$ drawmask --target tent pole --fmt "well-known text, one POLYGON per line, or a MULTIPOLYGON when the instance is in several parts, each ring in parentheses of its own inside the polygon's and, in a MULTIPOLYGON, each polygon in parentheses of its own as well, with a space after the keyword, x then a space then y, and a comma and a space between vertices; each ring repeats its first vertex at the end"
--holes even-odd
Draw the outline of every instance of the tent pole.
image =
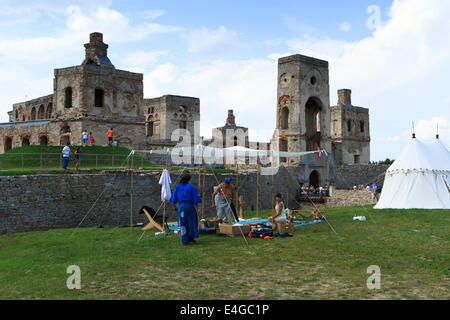
POLYGON ((290 160, 288 156, 287 161, 287 168, 288 178, 287 182, 286 199, 286 208, 289 208, 289 202, 290 184, 290 160))
POLYGON ((272 169, 271 186, 271 195, 272 207, 272 211, 274 208, 274 170, 272 165, 272 169))
POLYGON ((133 178, 133 172, 134 158, 134 154, 132 154, 131 157, 131 163, 130 182, 130 188, 131 186, 130 193, 130 229, 132 232, 133 228, 133 187, 134 183, 133 178))
POLYGON ((239 164, 240 163, 236 162, 236 187, 235 202, 236 200, 235 206, 239 203, 239 199, 238 201, 239 195, 239 164))
POLYGON ((203 163, 203 178, 202 195, 201 213, 202 220, 204 217, 204 208, 205 200, 204 202, 205 197, 205 193, 206 173, 206 165, 207 164, 203 163))
POLYGON ((258 157, 257 162, 257 181, 256 192, 257 190, 256 197, 256 215, 258 218, 259 212, 259 180, 260 162, 258 157))
MULTIPOLYGON (((166 199, 164 199, 163 206, 163 222, 162 220, 163 229, 165 232, 166 222, 165 224, 166 208, 166 199)), ((166 152, 165 167, 165 169, 168 169, 168 149, 166 152)))

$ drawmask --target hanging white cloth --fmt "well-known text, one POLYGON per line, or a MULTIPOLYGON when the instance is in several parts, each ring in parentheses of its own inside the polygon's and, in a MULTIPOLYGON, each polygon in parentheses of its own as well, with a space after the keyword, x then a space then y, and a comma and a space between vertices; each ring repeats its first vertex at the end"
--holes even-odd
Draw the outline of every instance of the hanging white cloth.
POLYGON ((169 172, 167 169, 164 169, 160 178, 159 183, 162 187, 161 192, 161 201, 169 200, 171 196, 171 191, 170 184, 172 183, 169 172))

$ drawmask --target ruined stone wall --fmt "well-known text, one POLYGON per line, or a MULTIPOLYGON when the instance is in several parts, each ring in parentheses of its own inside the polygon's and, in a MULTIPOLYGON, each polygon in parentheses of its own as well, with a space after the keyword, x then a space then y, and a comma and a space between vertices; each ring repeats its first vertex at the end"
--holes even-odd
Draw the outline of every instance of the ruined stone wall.
POLYGON ((158 98, 148 99, 144 100, 144 107, 146 114, 147 127, 146 132, 147 139, 149 143, 167 142, 171 142, 172 133, 176 130, 182 127, 182 122, 184 123, 191 136, 191 140, 195 143, 199 143, 199 128, 195 129, 195 122, 200 122, 200 100, 197 98, 170 95, 166 95, 158 98), (153 124, 153 130, 150 129, 149 124, 151 121, 153 124))
POLYGON ((331 132, 333 141, 336 142, 341 143, 341 152, 335 156, 337 163, 348 164, 370 164, 370 139, 369 116, 369 110, 365 108, 357 107, 350 105, 339 105, 331 108, 331 132))
POLYGON ((67 120, 42 120, 0 124, 0 152, 6 152, 6 140, 11 139, 11 148, 22 146, 25 137, 31 145, 38 145, 42 144, 41 138, 46 137, 47 145, 65 145, 67 141, 72 145, 82 145, 82 140, 81 133, 85 130, 93 133, 96 145, 107 145, 108 141, 107 132, 111 127, 115 130, 115 138, 120 146, 132 147, 136 149, 145 149, 146 147, 144 132, 145 130, 144 122, 131 122, 94 119, 90 120, 90 119, 67 120))
MULTIPOLYGON (((8 177, 0 176, 0 234, 55 228, 73 228, 78 225, 105 188, 103 195, 83 222, 82 227, 99 225, 120 226, 129 224, 130 214, 130 173, 120 172, 115 174, 87 174, 39 175, 8 177)), ((160 204, 160 185, 158 184, 160 173, 134 173, 134 195, 133 200, 134 222, 145 222, 144 218, 138 215, 138 211, 144 204, 157 209, 160 204)), ((239 192, 244 195, 244 208, 256 210, 256 172, 248 172, 239 174, 239 192)), ((272 208, 272 176, 260 176, 259 210, 272 208)), ((211 193, 217 182, 213 174, 207 174, 205 186, 205 216, 212 216, 216 213, 211 209, 211 193)), ((274 178, 274 192, 286 194, 288 178, 286 170, 282 169, 274 178)), ((291 177, 290 196, 290 206, 294 205, 293 197, 297 183, 291 177)), ((217 178, 221 181, 229 175, 236 184, 236 175, 217 174, 217 178)), ((198 185, 198 176, 193 171, 191 182, 197 189, 198 185)), ((173 208, 169 206, 167 212, 173 222, 176 216, 173 208)), ((171 175, 174 184, 178 179, 180 172, 171 175)))
POLYGON ((380 185, 382 185, 384 181, 384 175, 386 171, 389 167, 389 165, 371 164, 367 165, 346 165, 338 166, 334 167, 334 184, 337 189, 352 189, 355 184, 357 186, 371 184, 374 180, 380 185))
POLYGON ((81 135, 82 130, 93 133, 96 145, 107 145, 108 143, 107 131, 113 127, 115 135, 114 139, 118 142, 118 145, 137 149, 146 149, 145 134, 145 126, 144 122, 124 121, 104 121, 96 119, 90 120, 82 120, 82 129, 79 133, 76 139, 77 143, 75 144, 81 144, 82 140, 81 135))
POLYGON ((44 96, 30 100, 18 103, 13 104, 13 108, 9 122, 19 122, 33 120, 51 119, 53 110, 53 94, 50 95, 44 96))
POLYGON ((143 110, 143 74, 117 70, 112 66, 83 65, 61 69, 55 69, 55 77, 54 81, 55 93, 55 103, 57 112, 57 116, 67 118, 85 115, 93 115, 104 118, 119 117, 138 117, 143 119, 144 115, 143 110), (103 106, 99 107, 95 105, 95 89, 103 90, 104 94, 103 101, 103 106), (65 90, 70 87, 72 90, 72 106, 66 109, 65 102, 65 90))
POLYGON ((12 148, 22 146, 23 140, 27 138, 30 144, 40 145, 40 136, 47 136, 50 141, 56 138, 51 134, 50 134, 52 130, 48 130, 52 126, 49 120, 36 120, 38 121, 33 121, 6 123, 0 124, 0 153, 6 152, 8 147, 12 148), (7 141, 9 139, 10 143, 9 145, 7 141))

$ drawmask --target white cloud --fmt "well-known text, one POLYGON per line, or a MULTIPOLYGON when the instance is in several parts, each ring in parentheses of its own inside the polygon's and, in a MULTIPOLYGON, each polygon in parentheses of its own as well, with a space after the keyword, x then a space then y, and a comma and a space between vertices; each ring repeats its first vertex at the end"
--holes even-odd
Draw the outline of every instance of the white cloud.
POLYGON ((86 14, 78 6, 69 6, 65 13, 67 16, 66 28, 59 34, 55 36, 39 37, 0 41, 0 57, 2 60, 19 61, 38 64, 64 57, 68 54, 82 47, 82 45, 88 41, 88 34, 94 31, 104 32, 104 41, 107 43, 122 42, 141 40, 151 34, 181 31, 179 27, 158 24, 144 23, 136 25, 132 25, 129 18, 114 10, 106 8, 99 8, 90 13, 86 14))
POLYGON ((237 124, 254 129, 259 128, 267 128, 272 133, 275 126, 274 120, 276 99, 276 74, 277 70, 276 61, 265 59, 253 59, 249 60, 229 61, 218 60, 207 63, 178 66, 172 63, 160 65, 144 76, 145 97, 154 97, 169 94, 183 95, 199 97, 201 99, 202 121, 202 135, 211 136, 210 128, 224 125, 228 109, 235 109, 237 124), (208 125, 203 126, 205 120, 208 125))
POLYGON ((204 28, 197 30, 192 31, 184 35, 184 37, 188 42, 188 51, 194 53, 199 53, 210 54, 219 53, 225 51, 229 51, 237 47, 239 43, 238 35, 235 31, 228 29, 224 26, 221 26, 217 29, 212 29, 204 28))
POLYGON ((78 6, 69 6, 66 12, 68 16, 67 23, 67 33, 73 36, 78 36, 84 39, 86 35, 95 30, 106 33, 105 38, 106 42, 125 42, 141 40, 151 34, 158 33, 174 32, 182 30, 178 27, 152 23, 143 23, 133 26, 128 18, 118 11, 107 8, 99 8, 91 14, 85 14, 78 6))
POLYGON ((283 54, 277 53, 273 53, 269 55, 268 56, 269 59, 273 60, 277 60, 282 57, 290 56, 292 54, 288 52, 287 52, 283 54))
POLYGON ((124 57, 122 61, 125 66, 125 70, 136 72, 144 72, 151 66, 158 62, 159 58, 163 56, 167 56, 170 52, 167 50, 155 50, 151 51, 139 51, 129 54, 124 57))
MULTIPOLYGON (((175 32, 182 30, 174 26, 150 23, 135 24, 127 17, 118 11, 102 7, 96 7, 91 10, 85 11, 73 5, 62 11, 66 19, 66 26, 59 33, 48 36, 35 37, 7 40, 0 40, 0 73, 2 77, 0 88, 1 103, 0 116, 3 122, 7 120, 6 112, 10 110, 13 103, 52 93, 52 69, 63 61, 67 61, 68 57, 75 57, 80 64, 83 59, 83 44, 89 41, 89 33, 96 31, 104 33, 104 41, 108 43, 127 42, 145 39, 149 34, 175 32), (49 74, 45 78, 33 76, 30 68, 38 69, 49 74)), ((155 62, 158 56, 164 55, 166 51, 156 51, 148 53, 137 52, 134 56, 143 60, 140 64, 136 58, 130 67, 143 70, 155 62)), ((133 56, 127 56, 128 62, 132 62, 133 56)))
POLYGON ((343 23, 339 24, 339 27, 341 31, 347 32, 351 30, 352 26, 350 23, 346 22, 341 22, 343 23))
POLYGON ((371 145, 373 160, 397 156, 406 140, 402 139, 397 145, 392 138, 409 129, 414 118, 427 119, 431 114, 442 114, 448 107, 445 102, 448 97, 448 84, 450 80, 450 42, 444 40, 444 35, 450 34, 450 1, 430 0, 425 2, 420 0, 395 0, 389 12, 390 19, 382 24, 372 35, 359 41, 351 42, 333 39, 320 39, 308 36, 288 40, 286 44, 290 50, 330 61, 329 62, 330 73, 331 101, 333 105, 336 100, 336 90, 342 88, 351 88, 353 92, 353 104, 370 107, 372 144, 371 145), (387 140, 390 135, 392 144, 381 143, 387 140))
POLYGON ((439 127, 439 131, 440 139, 450 146, 450 112, 447 113, 430 119, 423 119, 419 120, 415 127, 415 131, 417 138, 425 140, 434 139, 437 132, 437 127, 439 127))
POLYGON ((141 13, 141 17, 145 19, 155 19, 159 17, 164 15, 165 13, 165 11, 163 10, 146 10, 141 13))
POLYGON ((401 137, 399 136, 389 136, 388 138, 387 136, 387 141, 391 142, 396 141, 400 141, 401 139, 401 137))

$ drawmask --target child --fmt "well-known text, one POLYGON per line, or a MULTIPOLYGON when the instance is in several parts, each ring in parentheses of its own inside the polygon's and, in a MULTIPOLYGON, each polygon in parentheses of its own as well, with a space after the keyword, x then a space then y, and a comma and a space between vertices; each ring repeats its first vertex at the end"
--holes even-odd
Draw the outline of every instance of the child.
POLYGON ((276 203, 275 208, 269 215, 269 221, 273 223, 272 224, 273 229, 277 229, 278 227, 278 223, 282 222, 286 219, 284 217, 280 217, 283 215, 284 209, 284 204, 282 200, 282 196, 281 194, 277 194, 275 198, 276 203), (272 217, 273 213, 275 215, 272 217))
POLYGON ((82 133, 82 142, 83 146, 86 146, 88 142, 88 134, 86 130, 85 129, 82 133))
POLYGON ((75 169, 77 172, 81 163, 81 152, 80 147, 78 147, 75 152, 76 164, 75 169))
POLYGON ((93 145, 94 143, 94 138, 92 132, 90 132, 89 135, 89 139, 90 145, 93 145))

